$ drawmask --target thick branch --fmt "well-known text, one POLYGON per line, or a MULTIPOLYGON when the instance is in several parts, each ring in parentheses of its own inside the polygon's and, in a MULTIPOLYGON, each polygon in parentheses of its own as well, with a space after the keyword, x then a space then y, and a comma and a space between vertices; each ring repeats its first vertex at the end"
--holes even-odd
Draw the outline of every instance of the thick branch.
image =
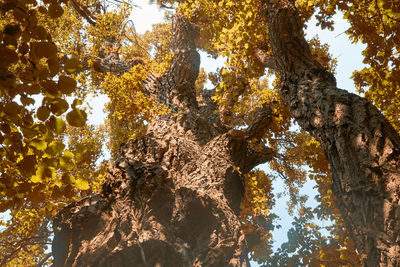
POLYGON ((299 125, 320 141, 331 166, 334 192, 336 197, 336 203, 341 212, 347 228, 360 253, 364 266, 400 266, 400 247, 397 242, 400 238, 400 163, 400 137, 380 112, 365 99, 336 87, 335 78, 318 63, 312 59, 309 47, 303 36, 303 32, 297 11, 291 1, 278 1, 277 4, 266 3, 269 28, 269 36, 272 52, 276 61, 276 69, 282 79, 281 95, 299 125))
POLYGON ((254 140, 258 143, 268 129, 272 120, 272 115, 273 117, 271 106, 267 104, 264 104, 262 108, 256 111, 255 115, 253 120, 249 126, 246 130, 246 138, 249 140, 254 140))
POLYGON ((132 60, 127 61, 121 60, 119 60, 117 56, 113 55, 109 55, 108 57, 102 58, 94 56, 90 56, 85 60, 84 65, 85 66, 89 67, 87 61, 91 59, 94 60, 92 66, 96 71, 104 73, 109 72, 113 73, 117 75, 121 75, 124 73, 129 71, 129 69, 138 64, 140 64, 144 65, 145 63, 142 59, 138 58, 136 58, 132 60))
POLYGON ((173 44, 174 56, 169 71, 164 76, 162 80, 164 91, 159 91, 159 98, 168 106, 184 109, 197 106, 195 87, 195 82, 199 73, 200 60, 200 56, 196 49, 195 40, 199 35, 200 32, 198 26, 188 21, 183 15, 179 13, 175 15, 172 25, 173 35, 173 44))

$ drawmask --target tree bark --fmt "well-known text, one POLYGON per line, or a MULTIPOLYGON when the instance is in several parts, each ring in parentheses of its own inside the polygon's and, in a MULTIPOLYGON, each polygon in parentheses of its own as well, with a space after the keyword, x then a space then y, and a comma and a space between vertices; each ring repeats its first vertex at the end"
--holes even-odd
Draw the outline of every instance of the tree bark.
POLYGON ((194 83, 198 75, 200 58, 193 41, 199 34, 199 29, 178 13, 173 20, 174 48, 175 55, 169 71, 161 76, 153 75, 146 80, 143 87, 144 92, 156 101, 170 107, 172 111, 170 115, 157 118, 148 127, 147 134, 122 145, 117 158, 110 168, 101 193, 73 203, 61 210, 53 222, 54 232, 53 248, 54 266, 248 266, 246 243, 239 219, 240 205, 243 194, 243 175, 255 166, 272 159, 273 151, 266 147, 252 151, 248 141, 258 135, 254 131, 265 131, 268 126, 270 113, 267 108, 259 111, 255 122, 245 131, 233 130, 223 125, 218 115, 214 112, 217 108, 210 99, 210 93, 206 91, 196 98, 194 83))
POLYGON ((309 47, 305 39, 299 17, 292 1, 283 0, 279 1, 263 1, 263 12, 267 16, 269 27, 269 40, 274 59, 265 63, 276 70, 281 80, 281 95, 298 124, 320 142, 328 159, 332 172, 333 185, 332 189, 336 198, 336 204, 341 212, 347 228, 361 256, 363 266, 400 266, 400 138, 398 134, 380 112, 365 99, 341 89, 337 88, 334 76, 328 72, 317 62, 312 59, 309 47))

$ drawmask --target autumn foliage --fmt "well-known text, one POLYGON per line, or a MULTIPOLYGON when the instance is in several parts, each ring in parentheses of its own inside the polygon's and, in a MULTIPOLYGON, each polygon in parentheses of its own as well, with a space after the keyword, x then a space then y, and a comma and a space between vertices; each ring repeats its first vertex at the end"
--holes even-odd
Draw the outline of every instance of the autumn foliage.
MULTIPOLYGON (((149 121, 170 111, 167 107, 157 105, 141 91, 143 81, 151 75, 160 75, 168 69, 172 60, 171 14, 167 13, 167 23, 154 25, 153 30, 142 35, 135 32, 130 16, 134 16, 134 2, 83 0, 52 0, 38 1, 5 0, 0 3, 0 174, 0 212, 7 214, 1 222, 0 243, 0 266, 27 266, 52 262, 46 251, 51 240, 51 220, 58 210, 73 200, 98 191, 104 178, 107 162, 101 162, 105 142, 112 156, 120 144, 143 134, 149 121), (93 127, 86 119, 91 105, 84 100, 92 94, 106 94, 110 100, 105 109, 108 116, 103 126, 93 127), (111 65, 119 68, 106 68, 111 65)), ((279 79, 261 64, 257 50, 261 46, 268 50, 267 21, 259 14, 259 0, 234 1, 230 0, 187 0, 183 1, 156 1, 160 6, 173 6, 200 27, 200 37, 196 42, 198 47, 213 57, 222 56, 226 65, 214 73, 201 72, 196 85, 199 93, 208 80, 215 88, 214 100, 226 125, 238 128, 246 126, 254 119, 256 109, 267 103, 273 107, 274 118, 269 131, 261 138, 261 143, 269 145, 278 154, 269 164, 269 172, 257 169, 245 175, 246 194, 242 202, 241 218, 244 232, 249 236, 249 252, 253 258, 266 266, 358 266, 359 260, 353 244, 345 230, 330 189, 329 166, 317 141, 295 127, 287 108, 282 104, 276 89, 279 79), (276 251, 272 251, 272 230, 280 225, 271 211, 276 202, 276 196, 272 193, 273 181, 282 178, 290 198, 289 209, 294 215, 293 227, 288 234, 288 242, 276 251), (306 199, 298 190, 308 179, 314 180, 318 187, 318 207, 312 208, 305 206, 306 199), (317 221, 326 221, 328 226, 323 228, 317 221)), ((334 28, 333 14, 341 11, 351 26, 346 32, 352 41, 365 43, 364 61, 369 66, 354 72, 353 76, 357 89, 380 108, 399 132, 400 82, 399 36, 400 24, 400 8, 396 1, 383 0, 375 1, 327 1, 297 0, 296 4, 305 22, 315 15, 321 28, 334 28)), ((314 58, 330 71, 335 72, 336 62, 329 53, 329 46, 314 38, 309 40, 314 58)))

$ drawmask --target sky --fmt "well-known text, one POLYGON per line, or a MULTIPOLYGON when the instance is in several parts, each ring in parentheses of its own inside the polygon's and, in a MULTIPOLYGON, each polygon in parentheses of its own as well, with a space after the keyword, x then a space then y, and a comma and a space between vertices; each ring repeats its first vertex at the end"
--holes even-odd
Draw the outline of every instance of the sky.
MULTIPOLYGON (((334 31, 324 30, 316 26, 315 18, 308 23, 308 28, 305 30, 307 39, 318 36, 322 44, 327 43, 330 45, 330 54, 339 61, 336 68, 336 76, 338 87, 346 90, 355 93, 355 88, 351 76, 354 70, 363 68, 363 58, 361 53, 364 48, 363 44, 352 44, 345 33, 350 24, 343 20, 341 14, 334 15, 335 26, 334 31)), ((134 10, 132 18, 137 33, 143 34, 147 31, 152 29, 152 24, 163 22, 163 11, 159 9, 156 5, 149 5, 147 0, 135 0, 137 6, 134 10)), ((273 235, 274 242, 273 249, 278 248, 281 244, 287 240, 287 232, 291 226, 291 219, 288 215, 287 205, 288 197, 284 196, 276 200, 276 206, 272 211, 280 217, 280 222, 283 228, 274 230, 273 235)), ((102 109, 107 101, 107 97, 102 96, 94 99, 88 99, 95 108, 93 113, 89 115, 88 119, 90 124, 98 125, 103 123, 105 115, 102 109)), ((212 72, 223 65, 223 61, 221 58, 216 60, 208 56, 203 52, 201 52, 201 66, 208 72, 212 72)), ((318 193, 314 188, 315 182, 311 181, 306 183, 300 192, 309 196, 308 205, 315 206, 316 202, 313 197, 318 193)), ((284 186, 282 181, 276 180, 273 185, 275 195, 284 191, 284 186)), ((261 165, 260 168, 268 171, 267 165, 261 165)))

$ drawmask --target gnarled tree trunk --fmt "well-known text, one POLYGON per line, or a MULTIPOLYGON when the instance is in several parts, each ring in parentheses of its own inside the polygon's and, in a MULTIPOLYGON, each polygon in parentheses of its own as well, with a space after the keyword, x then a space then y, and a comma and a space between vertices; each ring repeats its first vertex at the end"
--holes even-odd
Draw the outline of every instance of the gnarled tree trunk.
POLYGON ((304 38, 299 17, 292 1, 288 0, 279 1, 264 1, 264 13, 268 17, 270 46, 274 57, 267 64, 278 72, 282 80, 281 95, 299 125, 317 139, 322 145, 332 170, 333 188, 337 206, 341 212, 347 228, 361 256, 363 266, 400 266, 400 137, 380 112, 365 99, 337 88, 334 76, 328 72, 317 62, 313 60, 307 43, 304 38))
POLYGON ((54 235, 53 246, 54 266, 248 266, 246 244, 239 219, 240 203, 244 192, 242 175, 257 165, 271 159, 273 155, 272 150, 264 147, 255 151, 250 148, 247 140, 255 136, 255 131, 265 131, 269 121, 270 112, 266 109, 259 112, 254 123, 245 131, 231 130, 222 124, 208 92, 196 99, 194 84, 198 74, 200 60, 193 41, 199 33, 198 28, 178 14, 173 20, 174 47, 175 53, 170 70, 162 76, 153 76, 146 80, 143 90, 156 101, 170 107, 173 112, 168 116, 159 117, 149 125, 146 135, 131 141, 121 146, 118 157, 109 169, 107 179, 103 187, 102 193, 71 204, 62 210, 54 221, 54 235))

